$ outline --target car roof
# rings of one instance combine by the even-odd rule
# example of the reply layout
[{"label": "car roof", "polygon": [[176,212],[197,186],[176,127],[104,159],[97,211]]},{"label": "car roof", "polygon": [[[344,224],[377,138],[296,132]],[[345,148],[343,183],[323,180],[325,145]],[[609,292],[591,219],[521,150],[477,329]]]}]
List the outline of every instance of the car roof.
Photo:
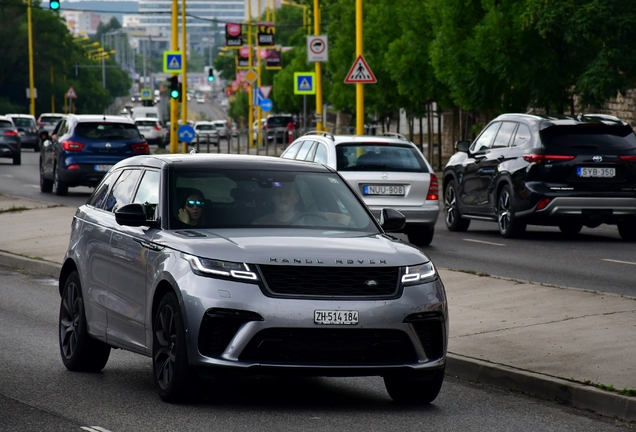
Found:
[{"label": "car roof", "polygon": [[197,121],[193,124],[196,125],[212,125],[215,123],[211,121]]},{"label": "car roof", "polygon": [[41,117],[45,116],[50,117],[57,117],[62,118],[66,115],[65,114],[55,113],[41,113],[40,116]]},{"label": "car roof", "polygon": [[143,155],[131,157],[119,162],[116,166],[150,166],[157,167],[164,164],[176,168],[190,170],[215,168],[230,169],[246,169],[262,171],[279,171],[326,172],[336,172],[333,169],[317,163],[298,161],[269,156],[213,153],[199,153],[197,154],[165,154]]},{"label": "car roof", "polygon": [[11,114],[7,114],[4,116],[11,117],[26,118],[35,119],[35,117],[31,115],[25,114],[19,114],[9,113]]},{"label": "car roof", "polygon": [[566,115],[550,114],[535,114],[513,113],[507,113],[499,115],[495,120],[518,120],[523,119],[530,122],[541,123],[543,128],[554,125],[571,125],[595,123],[602,123],[610,125],[618,125],[623,126],[629,124],[617,117],[611,115],[590,113],[591,114]]},{"label": "car roof", "polygon": [[127,117],[116,115],[97,115],[89,114],[81,115],[69,114],[67,117],[73,121],[80,123],[87,122],[104,122],[117,123],[134,124],[133,120]]},{"label": "car roof", "polygon": [[404,136],[396,133],[386,133],[382,135],[334,135],[330,133],[322,131],[311,131],[306,133],[301,137],[322,137],[324,142],[328,142],[331,141],[334,145],[362,143],[366,144],[383,143],[388,143],[396,145],[407,145],[416,147],[414,143],[413,143]]},{"label": "car roof", "polygon": [[7,116],[1,115],[0,116],[0,120],[4,120],[9,121],[12,123],[13,123],[11,118]]}]

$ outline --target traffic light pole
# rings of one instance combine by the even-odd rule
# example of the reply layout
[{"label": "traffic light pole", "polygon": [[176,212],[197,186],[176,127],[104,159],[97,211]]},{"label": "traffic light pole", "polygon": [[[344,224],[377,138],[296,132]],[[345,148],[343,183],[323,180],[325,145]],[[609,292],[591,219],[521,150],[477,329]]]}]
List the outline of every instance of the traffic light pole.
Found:
[{"label": "traffic light pole", "polygon": [[[356,123],[357,135],[364,135],[364,84],[360,83],[356,83]],[[356,0],[356,58],[363,55],[363,0]]]},{"label": "traffic light pole", "polygon": [[28,29],[28,40],[29,62],[29,81],[30,113],[33,116],[35,116],[35,96],[34,73],[33,46],[32,23],[32,11],[31,0],[27,0]]},{"label": "traffic light pole", "polygon": [[[171,97],[170,104],[170,153],[178,153],[178,138],[177,134],[178,128],[178,100]],[[172,36],[171,47],[173,51],[178,51],[178,0],[172,0],[171,21]],[[173,74],[173,77],[178,77],[178,74]]]},{"label": "traffic light pole", "polygon": [[[316,123],[316,130],[321,131],[323,130],[323,122],[327,123],[323,116],[322,80],[321,71],[321,62],[315,62],[316,88],[316,116],[318,120]],[[321,28],[321,20],[319,4],[319,0],[314,0],[314,29],[316,37],[320,35]]]},{"label": "traffic light pole", "polygon": [[[182,0],[182,15],[181,13],[182,21],[182,86],[181,99],[182,121],[183,125],[187,125],[188,111],[187,88],[187,61],[186,28],[186,0]],[[182,153],[187,153],[187,143],[183,142],[182,145]]]}]

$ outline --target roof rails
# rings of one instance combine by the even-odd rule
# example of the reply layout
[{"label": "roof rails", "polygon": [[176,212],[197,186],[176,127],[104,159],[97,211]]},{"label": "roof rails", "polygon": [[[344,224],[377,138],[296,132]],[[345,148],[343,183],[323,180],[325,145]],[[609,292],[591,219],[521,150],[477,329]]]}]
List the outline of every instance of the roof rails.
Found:
[{"label": "roof rails", "polygon": [[329,138],[333,141],[335,141],[335,139],[334,135],[328,132],[313,130],[315,131],[310,131],[305,133],[303,136],[312,135],[320,135]]},{"label": "roof rails", "polygon": [[381,136],[392,137],[394,137],[405,141],[409,141],[405,136],[398,133],[390,132],[385,132],[381,134]]}]

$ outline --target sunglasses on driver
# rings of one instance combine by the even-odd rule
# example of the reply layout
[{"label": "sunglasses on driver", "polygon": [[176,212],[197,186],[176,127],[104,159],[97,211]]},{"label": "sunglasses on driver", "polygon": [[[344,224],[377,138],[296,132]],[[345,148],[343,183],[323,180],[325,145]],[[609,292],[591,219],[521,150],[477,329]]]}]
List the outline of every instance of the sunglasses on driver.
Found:
[{"label": "sunglasses on driver", "polygon": [[205,204],[204,201],[194,200],[189,200],[186,202],[186,206],[190,208],[196,207],[203,208]]}]

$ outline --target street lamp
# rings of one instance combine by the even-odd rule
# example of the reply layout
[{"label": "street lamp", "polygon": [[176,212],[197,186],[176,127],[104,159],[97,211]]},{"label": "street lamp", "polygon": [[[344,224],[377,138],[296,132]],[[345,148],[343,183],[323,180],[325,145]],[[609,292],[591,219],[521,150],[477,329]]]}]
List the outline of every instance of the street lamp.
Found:
[{"label": "street lamp", "polygon": [[307,18],[307,6],[305,5],[301,5],[284,0],[282,0],[282,4],[303,9],[303,24],[304,28],[306,28],[308,36],[311,33],[310,28],[308,25]]}]

